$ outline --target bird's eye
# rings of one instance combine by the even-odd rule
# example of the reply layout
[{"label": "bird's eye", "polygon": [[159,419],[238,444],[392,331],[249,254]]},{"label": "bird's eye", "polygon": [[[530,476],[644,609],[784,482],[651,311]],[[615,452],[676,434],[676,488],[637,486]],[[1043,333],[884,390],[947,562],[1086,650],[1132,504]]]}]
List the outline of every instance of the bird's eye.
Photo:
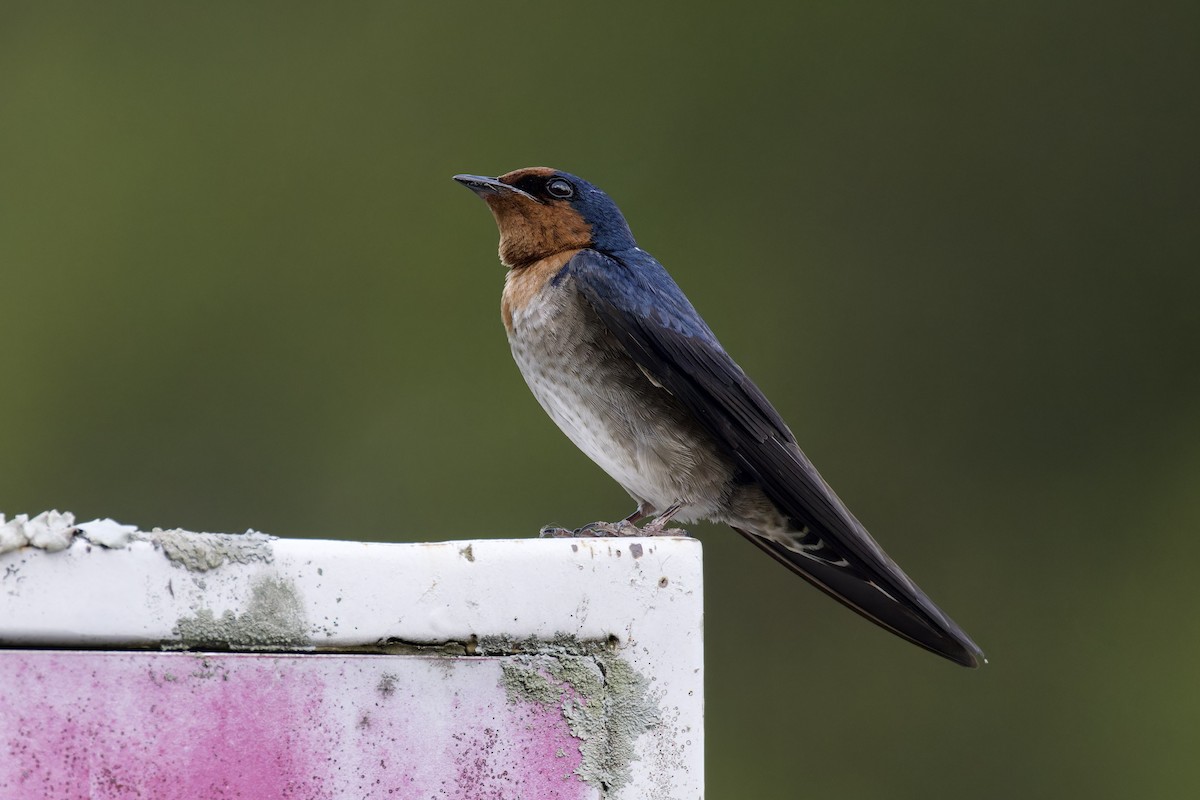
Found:
[{"label": "bird's eye", "polygon": [[546,190],[551,196],[561,199],[569,199],[574,195],[575,191],[574,187],[566,180],[560,178],[556,178],[549,181],[546,185]]}]

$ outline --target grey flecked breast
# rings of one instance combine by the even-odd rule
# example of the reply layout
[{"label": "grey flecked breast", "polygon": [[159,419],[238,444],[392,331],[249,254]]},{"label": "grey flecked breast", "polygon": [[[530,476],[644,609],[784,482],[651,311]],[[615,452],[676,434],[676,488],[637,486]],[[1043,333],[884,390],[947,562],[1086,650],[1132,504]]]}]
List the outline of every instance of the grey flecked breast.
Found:
[{"label": "grey flecked breast", "polygon": [[718,517],[729,495],[733,467],[671,394],[653,384],[606,330],[567,278],[546,284],[526,305],[513,311],[509,341],[515,361],[535,397],[568,438],[626,490],[635,500],[648,503],[660,511],[678,502],[684,506],[676,517],[683,521]]}]

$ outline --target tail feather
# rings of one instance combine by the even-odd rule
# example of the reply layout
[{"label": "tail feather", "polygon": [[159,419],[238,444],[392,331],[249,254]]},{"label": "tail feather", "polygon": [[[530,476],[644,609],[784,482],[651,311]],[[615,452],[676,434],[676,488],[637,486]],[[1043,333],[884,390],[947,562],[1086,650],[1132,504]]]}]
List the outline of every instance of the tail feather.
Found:
[{"label": "tail feather", "polygon": [[732,528],[785,566],[839,602],[904,639],[961,665],[974,668],[986,662],[981,649],[892,563],[888,565],[895,570],[894,578],[901,578],[905,591],[890,593],[846,560],[829,561],[742,528]]}]

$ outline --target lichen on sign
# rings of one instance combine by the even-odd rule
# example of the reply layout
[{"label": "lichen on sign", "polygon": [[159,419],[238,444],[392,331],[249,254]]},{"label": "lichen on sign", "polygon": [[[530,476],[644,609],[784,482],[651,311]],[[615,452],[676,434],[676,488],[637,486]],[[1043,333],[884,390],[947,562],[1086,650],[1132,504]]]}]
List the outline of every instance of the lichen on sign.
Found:
[{"label": "lichen on sign", "polygon": [[631,762],[638,758],[636,743],[641,735],[660,723],[661,712],[647,680],[618,655],[601,650],[581,655],[556,652],[539,655],[520,655],[507,658],[502,669],[502,683],[510,703],[529,703],[558,708],[579,744],[581,761],[575,772],[579,777],[605,794],[625,786],[632,780]]},{"label": "lichen on sign", "polygon": [[247,564],[252,563],[270,563],[273,559],[271,544],[275,537],[252,531],[242,534],[220,534],[156,529],[144,537],[159,548],[169,561],[190,571],[201,572],[215,569],[227,563]]},{"label": "lichen on sign", "polygon": [[303,603],[293,582],[282,578],[262,576],[252,582],[250,597],[241,613],[226,610],[219,618],[209,609],[198,609],[194,615],[179,618],[173,631],[180,637],[178,644],[185,648],[235,648],[262,649],[278,647],[303,647],[311,644]]}]

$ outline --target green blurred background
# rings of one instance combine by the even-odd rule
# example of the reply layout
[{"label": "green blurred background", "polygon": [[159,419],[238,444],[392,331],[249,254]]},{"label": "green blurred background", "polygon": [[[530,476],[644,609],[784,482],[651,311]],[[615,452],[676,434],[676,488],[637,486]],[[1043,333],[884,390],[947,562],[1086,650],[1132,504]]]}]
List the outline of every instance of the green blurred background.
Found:
[{"label": "green blurred background", "polygon": [[878,631],[792,577],[724,528],[695,527],[706,546],[708,779],[710,798],[1162,798],[1200,795],[1200,622],[1193,580],[1200,547],[1199,6],[1195,3],[834,3],[779,5],[449,4],[149,4],[3,5],[0,29],[0,509],[10,514],[56,508],[150,526],[396,541],[529,536],[549,521],[571,525],[627,514],[629,499],[545,419],[511,362],[497,312],[502,278],[491,215],[449,177],[543,163],[576,172],[606,188],[738,359],[783,412],[815,463],[891,553],[983,645],[993,663],[972,673]]}]

